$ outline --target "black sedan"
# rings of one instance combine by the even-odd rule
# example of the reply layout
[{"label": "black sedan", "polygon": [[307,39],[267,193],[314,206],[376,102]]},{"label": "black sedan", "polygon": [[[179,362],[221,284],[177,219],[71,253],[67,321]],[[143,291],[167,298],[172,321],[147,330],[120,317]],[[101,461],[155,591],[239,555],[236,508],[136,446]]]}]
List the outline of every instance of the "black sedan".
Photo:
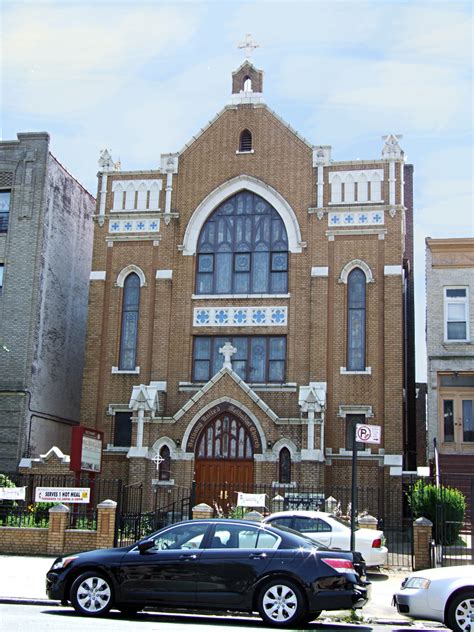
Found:
[{"label": "black sedan", "polygon": [[314,542],[292,531],[243,520],[212,519],[181,522],[164,528],[134,545],[122,548],[96,550],[56,559],[47,574],[46,588],[49,599],[60,600],[63,605],[70,603],[79,614],[86,616],[102,616],[113,607],[129,615],[149,606],[179,609],[258,612],[265,623],[282,627],[311,621],[324,610],[361,608],[368,600],[368,584],[361,579],[354,568],[352,553],[319,549]]}]

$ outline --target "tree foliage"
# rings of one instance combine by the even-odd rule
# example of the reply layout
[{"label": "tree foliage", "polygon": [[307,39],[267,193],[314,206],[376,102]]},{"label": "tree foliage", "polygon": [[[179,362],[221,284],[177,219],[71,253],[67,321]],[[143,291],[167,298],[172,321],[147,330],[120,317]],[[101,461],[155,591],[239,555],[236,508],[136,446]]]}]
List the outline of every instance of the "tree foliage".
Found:
[{"label": "tree foliage", "polygon": [[433,533],[437,544],[452,545],[457,542],[464,518],[466,506],[464,494],[456,488],[441,485],[427,484],[420,479],[412,488],[408,496],[408,501],[415,518],[424,517],[430,520],[434,526]]}]

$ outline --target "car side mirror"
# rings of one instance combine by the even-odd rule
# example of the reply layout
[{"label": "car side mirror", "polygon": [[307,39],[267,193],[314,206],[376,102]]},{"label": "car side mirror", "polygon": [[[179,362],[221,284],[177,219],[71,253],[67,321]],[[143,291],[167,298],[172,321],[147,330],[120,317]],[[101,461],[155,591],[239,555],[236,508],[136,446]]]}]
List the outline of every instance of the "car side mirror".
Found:
[{"label": "car side mirror", "polygon": [[140,542],[138,545],[138,549],[141,553],[142,552],[146,551],[154,547],[154,541],[152,540],[147,540]]}]

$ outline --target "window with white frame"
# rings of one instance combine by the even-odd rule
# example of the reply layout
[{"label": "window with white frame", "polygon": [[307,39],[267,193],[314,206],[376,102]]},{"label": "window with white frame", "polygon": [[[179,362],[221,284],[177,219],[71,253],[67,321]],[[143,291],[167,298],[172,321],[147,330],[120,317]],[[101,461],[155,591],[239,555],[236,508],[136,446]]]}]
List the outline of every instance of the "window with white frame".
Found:
[{"label": "window with white frame", "polygon": [[469,321],[468,314],[468,292],[466,287],[446,287],[444,290],[444,338],[446,342],[461,341],[467,341],[469,337],[468,325]]}]

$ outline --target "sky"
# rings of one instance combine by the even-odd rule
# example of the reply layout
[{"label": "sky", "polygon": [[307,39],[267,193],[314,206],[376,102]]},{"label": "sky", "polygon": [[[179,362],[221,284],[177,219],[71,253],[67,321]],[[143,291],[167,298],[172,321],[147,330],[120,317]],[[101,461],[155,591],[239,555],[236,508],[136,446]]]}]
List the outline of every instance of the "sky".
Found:
[{"label": "sky", "polygon": [[218,0],[214,2],[142,0],[0,0],[1,38],[1,139],[15,139],[17,132],[46,131],[51,135],[51,153],[92,193],[96,196],[99,152],[106,147],[125,170],[158,168],[161,154],[178,151],[230,101],[231,74],[245,58],[238,46],[249,32],[259,45],[250,60],[264,71],[264,102],[312,144],[332,145],[333,160],[379,159],[382,147],[381,136],[391,133],[404,135],[400,142],[409,163],[414,164],[415,269],[417,380],[426,381],[425,320],[425,238],[474,237],[473,176],[473,10],[471,1],[405,0],[314,0],[310,1]]}]

